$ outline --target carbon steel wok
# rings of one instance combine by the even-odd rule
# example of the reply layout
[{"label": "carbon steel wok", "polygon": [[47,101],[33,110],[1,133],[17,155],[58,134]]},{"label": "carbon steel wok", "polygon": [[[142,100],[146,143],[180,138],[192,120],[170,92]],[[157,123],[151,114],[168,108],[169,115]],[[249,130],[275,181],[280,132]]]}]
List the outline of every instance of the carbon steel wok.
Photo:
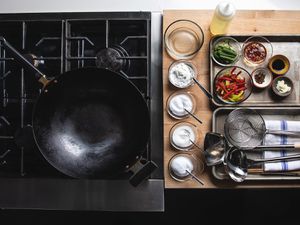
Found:
[{"label": "carbon steel wok", "polygon": [[[52,80],[48,80],[42,73],[29,62],[2,37],[3,46],[12,52],[13,56],[39,75],[39,80],[43,85],[43,90],[34,107],[32,123],[34,138],[40,151],[49,163],[63,173],[76,178],[110,178],[126,171],[132,166],[138,162],[147,144],[150,130],[150,118],[147,104],[138,89],[126,78],[114,72],[105,69],[93,68],[85,68],[67,72]],[[149,162],[141,168],[132,179],[135,186],[157,167],[153,162]]]}]

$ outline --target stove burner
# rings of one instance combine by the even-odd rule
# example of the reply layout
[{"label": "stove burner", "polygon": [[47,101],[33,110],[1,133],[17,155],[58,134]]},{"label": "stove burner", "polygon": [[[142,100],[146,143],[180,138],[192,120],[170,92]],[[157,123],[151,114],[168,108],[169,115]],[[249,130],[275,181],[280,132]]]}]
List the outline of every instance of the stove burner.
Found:
[{"label": "stove burner", "polygon": [[10,125],[9,121],[3,116],[0,116],[0,139],[3,139],[1,138],[5,139],[6,136],[2,136],[7,134],[8,128]]},{"label": "stove burner", "polygon": [[0,166],[7,164],[7,161],[5,159],[6,155],[12,150],[7,149],[9,150],[7,150],[2,154],[0,156]]},{"label": "stove burner", "polygon": [[26,125],[25,127],[17,129],[17,130],[14,135],[15,143],[19,148],[23,147],[26,148],[30,148],[35,145],[35,141],[34,140],[32,126],[30,125]]},{"label": "stove burner", "polygon": [[125,59],[124,57],[128,56],[128,54],[125,49],[120,46],[117,46],[113,47],[100,50],[97,54],[96,65],[99,68],[104,68],[109,69],[116,72],[127,70],[129,67],[129,60]]}]

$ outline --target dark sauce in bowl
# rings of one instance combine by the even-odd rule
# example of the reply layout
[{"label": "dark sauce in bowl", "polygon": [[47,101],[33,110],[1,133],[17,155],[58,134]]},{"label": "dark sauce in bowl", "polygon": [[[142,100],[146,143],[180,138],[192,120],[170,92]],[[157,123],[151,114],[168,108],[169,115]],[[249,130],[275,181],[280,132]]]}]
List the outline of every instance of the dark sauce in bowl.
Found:
[{"label": "dark sauce in bowl", "polygon": [[285,68],[285,63],[280,59],[276,59],[272,64],[273,69],[277,70],[281,70]]}]

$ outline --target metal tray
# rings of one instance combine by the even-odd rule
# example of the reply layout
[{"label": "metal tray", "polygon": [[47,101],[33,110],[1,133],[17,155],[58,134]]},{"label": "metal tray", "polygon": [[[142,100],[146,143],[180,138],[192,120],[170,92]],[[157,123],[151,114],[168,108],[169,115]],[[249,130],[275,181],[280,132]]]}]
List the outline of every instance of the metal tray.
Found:
[{"label": "metal tray", "polygon": [[[249,98],[242,103],[239,104],[239,106],[276,106],[280,103],[280,106],[300,106],[300,35],[281,35],[276,36],[262,35],[265,37],[272,43],[273,49],[273,55],[282,54],[286,56],[290,61],[290,68],[288,72],[283,76],[288,76],[293,80],[294,84],[294,88],[293,93],[287,97],[283,99],[274,95],[271,88],[267,88],[260,90],[254,88],[252,93]],[[214,96],[213,84],[214,78],[217,73],[224,67],[220,66],[214,62],[210,56],[210,90]],[[246,65],[241,57],[239,61],[234,65],[240,66],[244,68],[251,74],[255,67],[250,67]],[[243,43],[250,35],[245,36],[237,35],[229,35],[236,39],[240,43],[242,48]],[[219,101],[215,95],[212,101],[216,106],[229,106]],[[223,36],[217,36],[212,38],[210,42],[210,53],[211,53],[213,44],[216,40]],[[267,62],[262,66],[267,67]]]},{"label": "metal tray", "polygon": [[[260,113],[265,120],[279,120],[283,119],[288,120],[300,121],[300,107],[248,107],[254,109],[259,113]],[[217,109],[213,112],[212,123],[212,131],[219,133],[224,134],[224,123],[227,116],[230,112],[237,108],[231,107],[222,107]],[[300,180],[300,176],[279,176],[271,175],[271,176],[255,174],[249,174],[246,180]],[[220,179],[230,179],[225,172],[223,166],[213,166],[212,171],[215,178]],[[261,157],[261,152],[248,151],[246,154],[250,158],[254,158]],[[293,150],[291,151],[297,151],[299,154],[299,150]],[[300,143],[300,137],[299,140]]]}]

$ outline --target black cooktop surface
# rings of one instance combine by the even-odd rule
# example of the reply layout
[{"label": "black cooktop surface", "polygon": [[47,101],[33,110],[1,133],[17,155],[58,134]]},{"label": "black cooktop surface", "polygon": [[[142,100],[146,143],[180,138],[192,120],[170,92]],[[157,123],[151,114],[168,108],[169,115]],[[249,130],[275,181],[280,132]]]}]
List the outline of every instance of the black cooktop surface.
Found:
[{"label": "black cooktop surface", "polygon": [[[79,14],[32,14],[0,15],[0,36],[4,38],[28,59],[49,78],[56,76],[66,71],[84,67],[104,67],[115,71],[131,80],[138,88],[149,104],[151,98],[150,83],[150,24],[151,18],[149,13],[137,13],[132,16],[130,14],[108,13],[99,14],[95,13]],[[31,120],[33,107],[42,87],[31,71],[24,70],[10,54],[1,47],[0,52],[0,177],[67,177],[51,166],[43,157],[39,151],[31,135]],[[148,160],[151,154],[151,148],[150,143],[144,156]]]}]

